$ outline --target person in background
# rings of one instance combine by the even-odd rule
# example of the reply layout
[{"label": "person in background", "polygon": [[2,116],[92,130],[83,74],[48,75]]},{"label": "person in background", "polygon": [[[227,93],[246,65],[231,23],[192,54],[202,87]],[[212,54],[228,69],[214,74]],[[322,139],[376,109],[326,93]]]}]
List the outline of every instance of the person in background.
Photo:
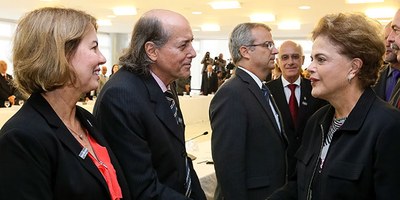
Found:
[{"label": "person in background", "polygon": [[308,120],[313,113],[326,104],[324,100],[317,99],[311,96],[311,82],[308,80],[301,77],[301,68],[304,62],[304,56],[302,47],[298,43],[288,40],[282,43],[279,49],[279,52],[277,60],[278,66],[282,74],[278,79],[270,81],[266,84],[277,103],[278,109],[279,107],[284,124],[285,133],[288,138],[289,144],[287,151],[288,165],[288,174],[290,175],[295,172],[296,164],[295,154],[299,146],[300,146],[304,128]]},{"label": "person in background", "polygon": [[275,104],[274,100],[262,82],[274,66],[275,55],[279,52],[274,45],[270,28],[263,23],[243,23],[236,26],[231,33],[229,47],[231,55],[236,66],[235,74],[220,87],[210,103],[209,115],[212,131],[211,146],[215,170],[218,183],[215,198],[230,200],[255,200],[264,199],[274,191],[285,184],[287,173],[287,164],[286,155],[287,141],[279,111]]},{"label": "person in background", "polygon": [[96,91],[96,96],[98,96],[101,90],[104,85],[108,80],[108,77],[106,75],[107,71],[107,67],[106,66],[102,66],[101,69],[101,74],[99,76],[99,85]]},{"label": "person in background", "polygon": [[201,74],[204,74],[202,73],[207,71],[207,66],[209,65],[213,65],[214,61],[210,56],[210,52],[206,52],[201,62],[202,65],[203,63],[202,71],[201,69]]},{"label": "person in background", "polygon": [[112,67],[111,73],[109,77],[110,79],[112,75],[113,76],[119,69],[119,65],[118,64],[114,64]]},{"label": "person in background", "polygon": [[14,86],[13,85],[13,77],[9,74],[5,73],[7,72],[7,64],[5,61],[1,60],[0,61],[0,76],[1,74],[0,81],[0,107],[6,107],[5,104],[6,100],[7,101],[9,105],[7,107],[14,105],[16,102],[16,96],[15,94],[16,90]]},{"label": "person in background", "polygon": [[[397,62],[400,62],[400,9],[399,9],[393,18],[391,25],[391,30],[389,35],[387,39],[388,42],[392,47],[393,52],[396,54]],[[392,94],[389,100],[389,103],[395,107],[399,109],[400,109],[400,81],[398,81],[395,86],[393,90]]]},{"label": "person in background", "polygon": [[268,199],[331,200],[345,199],[352,200],[356,199],[373,200],[400,199],[399,182],[400,178],[399,163],[400,151],[400,112],[378,97],[371,88],[378,77],[380,67],[383,63],[383,56],[385,52],[385,46],[382,40],[381,26],[378,22],[368,18],[361,14],[346,13],[328,14],[320,19],[312,34],[313,45],[311,55],[311,63],[308,69],[311,75],[312,93],[314,97],[327,100],[330,104],[317,111],[309,120],[305,128],[302,143],[296,154],[297,161],[297,178],[293,176],[287,185]]},{"label": "person in background", "polygon": [[217,88],[218,88],[225,82],[226,78],[224,75],[225,74],[221,71],[218,71],[217,74],[217,80],[218,78],[217,83]]},{"label": "person in background", "polygon": [[385,45],[386,49],[384,57],[384,61],[387,63],[381,71],[380,74],[379,78],[376,84],[373,88],[377,95],[381,98],[386,101],[389,101],[392,94],[394,88],[400,75],[400,62],[398,61],[397,60],[397,56],[393,49],[391,48],[391,44],[387,39],[392,29],[391,25],[392,23],[390,22],[385,26],[384,31],[384,37]]},{"label": "person in background", "polygon": [[131,42],[126,52],[120,59],[121,68],[105,85],[95,104],[94,113],[105,135],[122,166],[130,189],[132,199],[138,200],[159,199],[189,199],[204,200],[205,196],[196,173],[193,168],[192,161],[188,158],[185,147],[185,125],[179,105],[179,101],[177,97],[175,79],[189,77],[192,59],[197,55],[192,45],[193,36],[190,24],[185,17],[173,11],[157,9],[144,13],[136,23],[132,33]]},{"label": "person in background", "polygon": [[225,80],[230,78],[232,74],[234,69],[235,69],[236,66],[233,64],[232,59],[228,59],[228,64],[226,66],[226,71],[227,69],[225,76]]},{"label": "person in background", "polygon": [[99,65],[107,62],[98,47],[96,19],[82,11],[65,8],[53,8],[47,7],[35,10],[27,14],[19,21],[15,34],[14,41],[13,54],[15,81],[17,88],[26,93],[31,95],[27,101],[19,110],[0,130],[0,171],[0,199],[63,200],[111,200],[130,199],[128,188],[118,162],[101,133],[97,130],[94,117],[87,111],[76,105],[77,100],[82,93],[95,89],[98,85],[98,79]]},{"label": "person in background", "polygon": [[282,73],[281,68],[280,70],[279,66],[277,62],[275,62],[274,67],[271,71],[271,74],[268,74],[267,78],[265,80],[266,82],[278,79],[280,76],[281,78]]},{"label": "person in background", "polygon": [[190,76],[186,78],[178,78],[176,81],[176,87],[177,95],[183,96],[185,94],[190,95],[190,90],[191,90],[190,86],[191,80],[191,76]]},{"label": "person in background", "polygon": [[203,72],[202,78],[202,82],[201,87],[200,94],[204,95],[213,94],[217,91],[218,87],[218,80],[217,73],[213,71],[213,67],[211,64],[207,66],[207,71],[205,72]]},{"label": "person in background", "polygon": [[224,54],[220,53],[219,56],[214,59],[214,72],[217,73],[219,71],[221,71],[225,77],[226,73],[226,60],[223,59],[223,55]]}]

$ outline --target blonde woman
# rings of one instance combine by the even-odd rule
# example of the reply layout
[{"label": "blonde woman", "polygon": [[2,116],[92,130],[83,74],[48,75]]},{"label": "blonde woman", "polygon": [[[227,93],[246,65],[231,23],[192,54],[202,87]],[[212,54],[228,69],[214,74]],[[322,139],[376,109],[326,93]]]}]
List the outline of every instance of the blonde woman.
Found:
[{"label": "blonde woman", "polygon": [[19,21],[14,41],[13,56],[15,80],[18,89],[30,95],[29,99],[22,107],[3,127],[0,132],[0,184],[0,199],[60,200],[110,200],[129,199],[126,184],[116,159],[102,135],[96,128],[95,120],[89,112],[76,105],[81,94],[96,89],[98,84],[100,65],[107,62],[98,47],[98,40],[96,34],[97,26],[95,18],[81,11],[63,8],[42,8],[28,13]]}]

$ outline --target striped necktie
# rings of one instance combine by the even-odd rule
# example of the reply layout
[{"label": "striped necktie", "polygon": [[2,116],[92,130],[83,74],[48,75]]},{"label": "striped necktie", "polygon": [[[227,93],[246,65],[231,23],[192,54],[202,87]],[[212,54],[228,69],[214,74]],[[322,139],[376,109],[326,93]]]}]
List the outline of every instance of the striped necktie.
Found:
[{"label": "striped necktie", "polygon": [[171,91],[169,90],[168,90],[164,92],[165,95],[167,100],[168,100],[170,107],[170,108],[177,123],[178,124],[179,124],[177,108],[174,98],[174,97]]},{"label": "striped necktie", "polygon": [[[191,172],[188,162],[188,157],[185,157],[185,166],[186,170],[185,181],[184,188],[185,186],[185,196],[188,197],[190,196],[191,192],[191,175],[190,177]],[[164,92],[164,93],[170,105],[170,108],[176,120],[177,124],[179,124],[177,108],[174,97],[171,91],[169,90],[168,90]]]}]

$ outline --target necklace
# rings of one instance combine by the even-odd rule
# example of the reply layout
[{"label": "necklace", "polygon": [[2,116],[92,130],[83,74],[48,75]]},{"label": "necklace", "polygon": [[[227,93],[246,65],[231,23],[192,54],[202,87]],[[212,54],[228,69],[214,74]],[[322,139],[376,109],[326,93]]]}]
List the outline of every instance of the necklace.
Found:
[{"label": "necklace", "polygon": [[79,139],[83,140],[83,134],[79,134],[72,129],[70,127],[66,126],[71,133],[77,136],[78,136]]}]

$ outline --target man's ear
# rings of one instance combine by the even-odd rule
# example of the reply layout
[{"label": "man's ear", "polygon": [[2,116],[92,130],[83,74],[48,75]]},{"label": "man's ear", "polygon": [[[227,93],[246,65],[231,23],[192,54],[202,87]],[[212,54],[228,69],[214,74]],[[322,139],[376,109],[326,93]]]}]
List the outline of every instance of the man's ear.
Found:
[{"label": "man's ear", "polygon": [[249,56],[249,48],[244,46],[241,46],[239,49],[239,51],[241,55],[243,58],[247,58],[248,60]]},{"label": "man's ear", "polygon": [[147,55],[152,61],[156,61],[158,56],[158,54],[156,46],[153,42],[149,41],[145,43],[144,48]]}]

